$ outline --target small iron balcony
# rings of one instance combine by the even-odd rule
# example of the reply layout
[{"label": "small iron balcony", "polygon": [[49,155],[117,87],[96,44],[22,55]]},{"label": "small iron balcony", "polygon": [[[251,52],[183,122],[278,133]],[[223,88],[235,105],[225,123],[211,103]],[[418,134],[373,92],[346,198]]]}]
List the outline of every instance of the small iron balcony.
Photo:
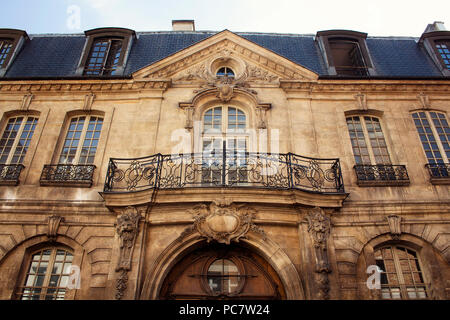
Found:
[{"label": "small iron balcony", "polygon": [[140,191],[154,188],[161,189],[175,189],[191,187],[247,187],[273,189],[298,189],[310,192],[321,193],[345,193],[343,181],[339,159],[318,159],[303,157],[291,153],[285,154],[270,154],[242,152],[214,152],[208,153],[169,155],[158,154],[147,157],[135,159],[110,159],[104,190],[107,193],[122,193]]},{"label": "small iron balcony", "polygon": [[355,165],[354,167],[357,177],[357,184],[360,186],[400,186],[409,185],[410,181],[405,165],[400,165],[378,164],[376,165]]},{"label": "small iron balcony", "polygon": [[95,169],[95,165],[81,165],[61,164],[56,165],[45,165],[42,172],[40,179],[40,186],[53,186],[84,187],[91,187],[93,183],[93,174]]},{"label": "small iron balcony", "polygon": [[19,179],[21,172],[24,167],[22,164],[10,165],[0,164],[0,185],[11,185],[15,186],[19,184]]},{"label": "small iron balcony", "polygon": [[437,164],[428,164],[424,166],[428,169],[430,176],[430,182],[433,184],[450,184],[450,164],[448,163],[441,163]]}]

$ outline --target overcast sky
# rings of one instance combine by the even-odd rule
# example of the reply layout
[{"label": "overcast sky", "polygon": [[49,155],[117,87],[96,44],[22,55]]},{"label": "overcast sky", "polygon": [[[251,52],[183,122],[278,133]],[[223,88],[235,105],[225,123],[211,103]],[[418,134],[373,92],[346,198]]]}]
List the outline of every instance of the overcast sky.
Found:
[{"label": "overcast sky", "polygon": [[427,24],[437,21],[447,22],[446,28],[450,30],[450,0],[408,0],[337,0],[333,1],[325,0],[200,0],[28,0],[2,1],[2,22],[0,27],[26,30],[29,34],[48,33],[79,33],[96,27],[124,27],[139,31],[171,31],[171,21],[177,19],[195,20],[197,30],[207,30],[220,31],[226,29],[236,32],[261,32],[307,34],[314,34],[318,31],[332,29],[346,29],[365,32],[372,36],[409,36],[420,37]]}]

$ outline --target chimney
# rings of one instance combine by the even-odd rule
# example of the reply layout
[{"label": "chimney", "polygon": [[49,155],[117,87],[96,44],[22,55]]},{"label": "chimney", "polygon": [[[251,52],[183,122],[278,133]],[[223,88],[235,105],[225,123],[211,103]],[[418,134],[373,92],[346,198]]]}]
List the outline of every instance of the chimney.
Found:
[{"label": "chimney", "polygon": [[172,23],[173,31],[195,31],[195,24],[194,20],[172,20]]},{"label": "chimney", "polygon": [[444,25],[444,22],[436,21],[432,24],[428,24],[424,32],[425,33],[437,31],[446,31],[446,29]]}]

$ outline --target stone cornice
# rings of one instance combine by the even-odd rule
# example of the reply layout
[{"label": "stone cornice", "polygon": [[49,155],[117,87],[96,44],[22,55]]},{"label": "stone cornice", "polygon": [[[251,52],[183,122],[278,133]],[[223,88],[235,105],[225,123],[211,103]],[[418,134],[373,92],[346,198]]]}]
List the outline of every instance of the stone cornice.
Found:
[{"label": "stone cornice", "polygon": [[130,91],[153,90],[159,90],[166,91],[171,85],[171,81],[166,79],[152,80],[133,79],[119,80],[91,80],[88,79],[84,80],[22,80],[16,81],[12,80],[4,81],[0,81],[0,93],[21,93],[25,92],[29,93],[48,92],[80,92],[84,93],[101,92],[117,92]]}]

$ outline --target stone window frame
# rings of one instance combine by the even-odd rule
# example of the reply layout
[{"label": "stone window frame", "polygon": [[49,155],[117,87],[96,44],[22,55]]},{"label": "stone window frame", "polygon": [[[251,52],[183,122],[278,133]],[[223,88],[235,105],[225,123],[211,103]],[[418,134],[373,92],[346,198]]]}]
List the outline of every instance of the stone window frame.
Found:
[{"label": "stone window frame", "polygon": [[[26,286],[26,281],[27,281],[30,268],[33,261],[33,256],[38,253],[47,250],[51,251],[46,272],[45,271],[44,282],[41,286],[35,287],[45,289],[38,294],[42,297],[38,300],[44,300],[48,289],[52,287],[47,286],[49,285],[51,279],[51,275],[53,275],[53,268],[55,264],[56,260],[56,254],[58,250],[64,250],[66,258],[68,252],[72,257],[70,263],[71,266],[75,264],[73,263],[75,256],[73,249],[63,245],[58,244],[56,245],[41,246],[36,249],[29,252],[24,260],[23,267],[23,272],[20,277],[20,286],[17,287],[15,294],[18,300],[22,300],[21,297],[22,293],[18,293],[23,289],[31,286]],[[62,276],[70,277],[69,273],[64,274],[64,268],[58,281],[60,282]],[[65,300],[67,294],[68,288],[66,287],[63,300]],[[63,261],[63,266],[67,263],[65,258]],[[57,288],[63,288],[61,287],[54,287]],[[40,263],[42,260],[39,260]]]},{"label": "stone window frame", "polygon": [[419,45],[423,46],[433,61],[440,71],[445,76],[450,76],[450,71],[442,60],[437,48],[436,47],[436,42],[445,40],[450,44],[450,31],[434,31],[428,32],[423,34],[419,40]]},{"label": "stone window frame", "polygon": [[[123,75],[129,55],[133,42],[137,38],[134,30],[123,28],[95,28],[84,32],[87,38],[76,72],[76,75],[88,77],[112,77],[119,76]],[[100,39],[123,39],[122,47],[122,51],[117,67],[113,76],[109,75],[83,75],[93,46],[96,40]]]},{"label": "stone window frame", "polygon": [[[363,120],[361,122],[364,132],[364,138],[366,145],[368,148],[370,163],[372,165],[376,165],[375,158],[373,154],[372,146],[369,139],[364,117],[368,116],[369,117],[378,119],[383,133],[383,137],[386,143],[386,146],[390,160],[391,164],[398,162],[394,153],[390,137],[387,130],[384,117],[383,118],[384,113],[383,111],[373,110],[362,111],[360,110],[350,110],[345,112],[344,112],[346,127],[348,136],[348,140],[353,157],[353,161],[357,164],[354,156],[352,144],[350,134],[347,125],[347,118],[352,117],[358,117]],[[363,162],[359,164],[364,164]]]},{"label": "stone window frame", "polygon": [[332,53],[329,41],[337,38],[342,39],[346,39],[357,42],[359,45],[360,51],[366,67],[367,68],[368,76],[372,76],[377,75],[366,43],[367,33],[360,32],[348,30],[326,30],[317,32],[316,36],[316,40],[322,53],[324,59],[328,69],[328,73],[331,75],[340,76],[337,72],[333,59]]},{"label": "stone window frame", "polygon": [[12,41],[12,47],[8,56],[2,66],[0,66],[0,77],[4,76],[23,46],[26,41],[29,40],[28,33],[27,35],[26,31],[15,29],[0,29],[0,39],[4,39]]}]

